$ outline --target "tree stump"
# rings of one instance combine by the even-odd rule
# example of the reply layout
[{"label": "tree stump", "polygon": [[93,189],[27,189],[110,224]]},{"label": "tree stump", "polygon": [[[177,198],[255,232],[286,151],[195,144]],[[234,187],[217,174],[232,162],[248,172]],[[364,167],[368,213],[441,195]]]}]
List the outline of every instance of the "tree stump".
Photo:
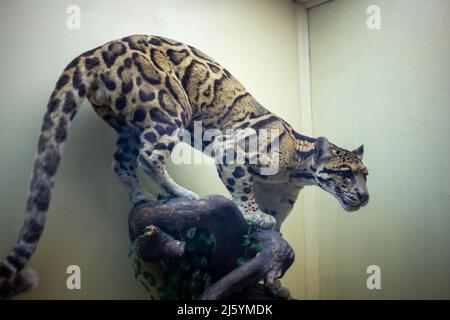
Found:
[{"label": "tree stump", "polygon": [[[290,298],[289,290],[281,287],[279,280],[294,261],[294,251],[278,231],[255,228],[249,234],[260,242],[262,248],[256,255],[240,266],[236,264],[237,259],[243,256],[245,248],[242,244],[243,238],[249,232],[249,227],[239,210],[233,202],[220,195],[211,195],[198,200],[187,200],[173,199],[166,201],[157,201],[144,204],[134,208],[129,215],[129,234],[132,241],[137,240],[136,252],[141,259],[147,262],[155,262],[161,259],[183,257],[185,250],[186,232],[192,228],[204,229],[214,234],[216,241],[214,245],[208,269],[213,278],[213,284],[206,289],[200,298],[205,300],[230,299],[286,299]],[[264,291],[256,284],[263,279],[265,284]]]}]

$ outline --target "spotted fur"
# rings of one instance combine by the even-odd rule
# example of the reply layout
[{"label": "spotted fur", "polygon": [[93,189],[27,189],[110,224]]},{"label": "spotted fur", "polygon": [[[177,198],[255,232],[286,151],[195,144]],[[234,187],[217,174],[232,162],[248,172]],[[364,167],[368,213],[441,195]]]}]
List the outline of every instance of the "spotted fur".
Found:
[{"label": "spotted fur", "polygon": [[[302,186],[316,184],[336,196],[347,210],[352,210],[366,203],[368,198],[365,182],[366,169],[361,161],[362,149],[350,152],[333,145],[323,138],[315,139],[298,134],[287,123],[264,108],[254,98],[229,72],[200,50],[176,41],[156,36],[134,35],[105,44],[82,54],[69,63],[58,80],[49,101],[44,117],[34,162],[25,214],[25,219],[16,244],[7,257],[0,265],[0,297],[8,297],[12,294],[28,289],[31,285],[26,273],[19,273],[34,252],[43,230],[55,177],[70,124],[74,118],[82,101],[87,98],[97,114],[117,131],[117,149],[113,157],[112,168],[128,191],[131,201],[135,204],[154,200],[153,196],[144,190],[136,175],[138,165],[157,182],[166,193],[172,196],[197,200],[198,195],[174,182],[165,168],[165,162],[179,140],[173,132],[183,128],[193,132],[193,122],[201,119],[204,129],[217,129],[222,132],[228,129],[239,129],[245,133],[249,129],[277,129],[280,143],[277,150],[271,150],[273,135],[265,138],[269,153],[277,152],[278,168],[276,175],[263,175],[261,169],[265,160],[261,154],[250,155],[259,159],[256,164],[217,164],[218,174],[247,220],[253,221],[263,228],[279,227],[292,208]],[[204,151],[212,142],[206,142],[201,146],[194,146]]]}]

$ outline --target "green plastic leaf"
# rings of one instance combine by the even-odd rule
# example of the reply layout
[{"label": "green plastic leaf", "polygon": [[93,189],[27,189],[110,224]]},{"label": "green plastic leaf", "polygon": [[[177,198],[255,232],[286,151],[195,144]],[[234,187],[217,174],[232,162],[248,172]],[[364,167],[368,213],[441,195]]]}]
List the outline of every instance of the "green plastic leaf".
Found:
[{"label": "green plastic leaf", "polygon": [[173,287],[177,287],[181,285],[182,275],[182,273],[175,273],[171,274],[166,277],[167,283],[169,286]]},{"label": "green plastic leaf", "polygon": [[202,273],[200,272],[202,271],[197,270],[193,273],[192,278],[195,280],[201,280],[203,277]]},{"label": "green plastic leaf", "polygon": [[169,295],[167,290],[165,289],[167,288],[162,287],[158,287],[157,289],[160,296],[160,299],[163,300],[167,300],[169,299]]},{"label": "green plastic leaf", "polygon": [[250,247],[250,249],[254,251],[259,252],[262,250],[262,245],[259,243],[252,243]]},{"label": "green plastic leaf", "polygon": [[183,259],[180,264],[180,269],[186,271],[187,271],[191,269],[191,264],[185,259]]},{"label": "green plastic leaf", "polygon": [[207,267],[209,262],[207,258],[203,256],[200,260],[200,265],[204,267]]},{"label": "green plastic leaf", "polygon": [[144,279],[152,286],[156,286],[156,279],[154,275],[153,274],[153,273],[146,271],[144,271],[143,274]]},{"label": "green plastic leaf", "polygon": [[168,271],[170,270],[170,266],[168,261],[164,260],[161,260],[159,266],[160,264],[161,269],[164,271]]},{"label": "green plastic leaf", "polygon": [[250,239],[248,238],[246,238],[242,243],[243,246],[248,246],[252,243]]},{"label": "green plastic leaf", "polygon": [[210,233],[208,238],[207,240],[207,244],[210,245],[215,244],[216,240],[214,234],[212,233]]},{"label": "green plastic leaf", "polygon": [[186,233],[187,238],[191,240],[193,240],[197,230],[196,228],[193,228],[189,229]]},{"label": "green plastic leaf", "polygon": [[207,273],[205,273],[204,276],[203,280],[204,282],[204,287],[205,289],[209,287],[212,283],[212,277]]},{"label": "green plastic leaf", "polygon": [[246,220],[248,221],[246,221],[249,228],[249,232],[254,229],[256,228],[256,223],[252,221]]},{"label": "green plastic leaf", "polygon": [[240,266],[246,263],[247,261],[248,260],[243,257],[239,257],[237,260],[237,265]]},{"label": "green plastic leaf", "polygon": [[165,195],[161,193],[160,192],[157,196],[157,200],[163,200],[165,197]]},{"label": "green plastic leaf", "polygon": [[137,239],[135,239],[131,244],[128,254],[128,257],[131,257],[136,251],[137,243]]},{"label": "green plastic leaf", "polygon": [[197,292],[201,290],[202,286],[202,282],[198,280],[193,280],[191,283],[191,291],[193,292]]},{"label": "green plastic leaf", "polygon": [[134,259],[135,267],[135,271],[140,275],[142,272],[142,265],[141,261],[137,258]]},{"label": "green plastic leaf", "polygon": [[185,246],[185,250],[191,252],[196,251],[196,247],[195,243],[191,242],[193,241],[190,241],[186,242]]},{"label": "green plastic leaf", "polygon": [[140,282],[144,287],[147,291],[151,293],[152,292],[150,288],[148,286],[144,281],[140,280]]}]

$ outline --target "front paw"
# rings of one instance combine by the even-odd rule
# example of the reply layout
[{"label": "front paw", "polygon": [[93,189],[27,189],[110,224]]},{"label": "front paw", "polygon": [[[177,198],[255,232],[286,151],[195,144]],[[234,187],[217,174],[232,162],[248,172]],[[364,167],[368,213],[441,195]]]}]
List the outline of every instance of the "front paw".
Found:
[{"label": "front paw", "polygon": [[187,200],[197,200],[201,198],[195,193],[187,189],[183,188],[182,188],[173,193],[171,193],[171,196],[178,198],[181,198]]},{"label": "front paw", "polygon": [[148,203],[156,202],[157,200],[156,198],[149,193],[145,192],[134,195],[135,196],[130,197],[131,199],[131,201],[135,207]]},{"label": "front paw", "polygon": [[272,216],[259,211],[251,214],[247,214],[244,216],[247,221],[249,221],[258,227],[264,229],[274,229],[277,223],[276,219]]}]

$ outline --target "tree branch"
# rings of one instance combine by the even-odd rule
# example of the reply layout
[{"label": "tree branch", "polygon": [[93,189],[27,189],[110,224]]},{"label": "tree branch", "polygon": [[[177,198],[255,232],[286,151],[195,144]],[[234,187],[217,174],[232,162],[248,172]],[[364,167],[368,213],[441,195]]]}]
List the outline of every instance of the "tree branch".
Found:
[{"label": "tree branch", "polygon": [[257,229],[250,234],[259,241],[262,246],[262,250],[246,263],[237,268],[237,259],[244,256],[245,251],[242,243],[244,235],[248,233],[248,226],[240,211],[233,202],[220,195],[212,195],[198,200],[185,200],[173,199],[166,202],[161,201],[150,203],[134,208],[129,215],[129,231],[131,240],[138,238],[137,247],[138,254],[144,261],[151,262],[167,258],[178,258],[183,256],[186,237],[186,232],[193,227],[207,230],[215,235],[216,241],[213,250],[209,267],[211,275],[216,282],[204,291],[201,299],[225,299],[251,285],[264,280],[267,287],[272,288],[283,296],[290,295],[283,291],[276,280],[281,278],[294,261],[294,252],[278,231],[271,230]]}]

